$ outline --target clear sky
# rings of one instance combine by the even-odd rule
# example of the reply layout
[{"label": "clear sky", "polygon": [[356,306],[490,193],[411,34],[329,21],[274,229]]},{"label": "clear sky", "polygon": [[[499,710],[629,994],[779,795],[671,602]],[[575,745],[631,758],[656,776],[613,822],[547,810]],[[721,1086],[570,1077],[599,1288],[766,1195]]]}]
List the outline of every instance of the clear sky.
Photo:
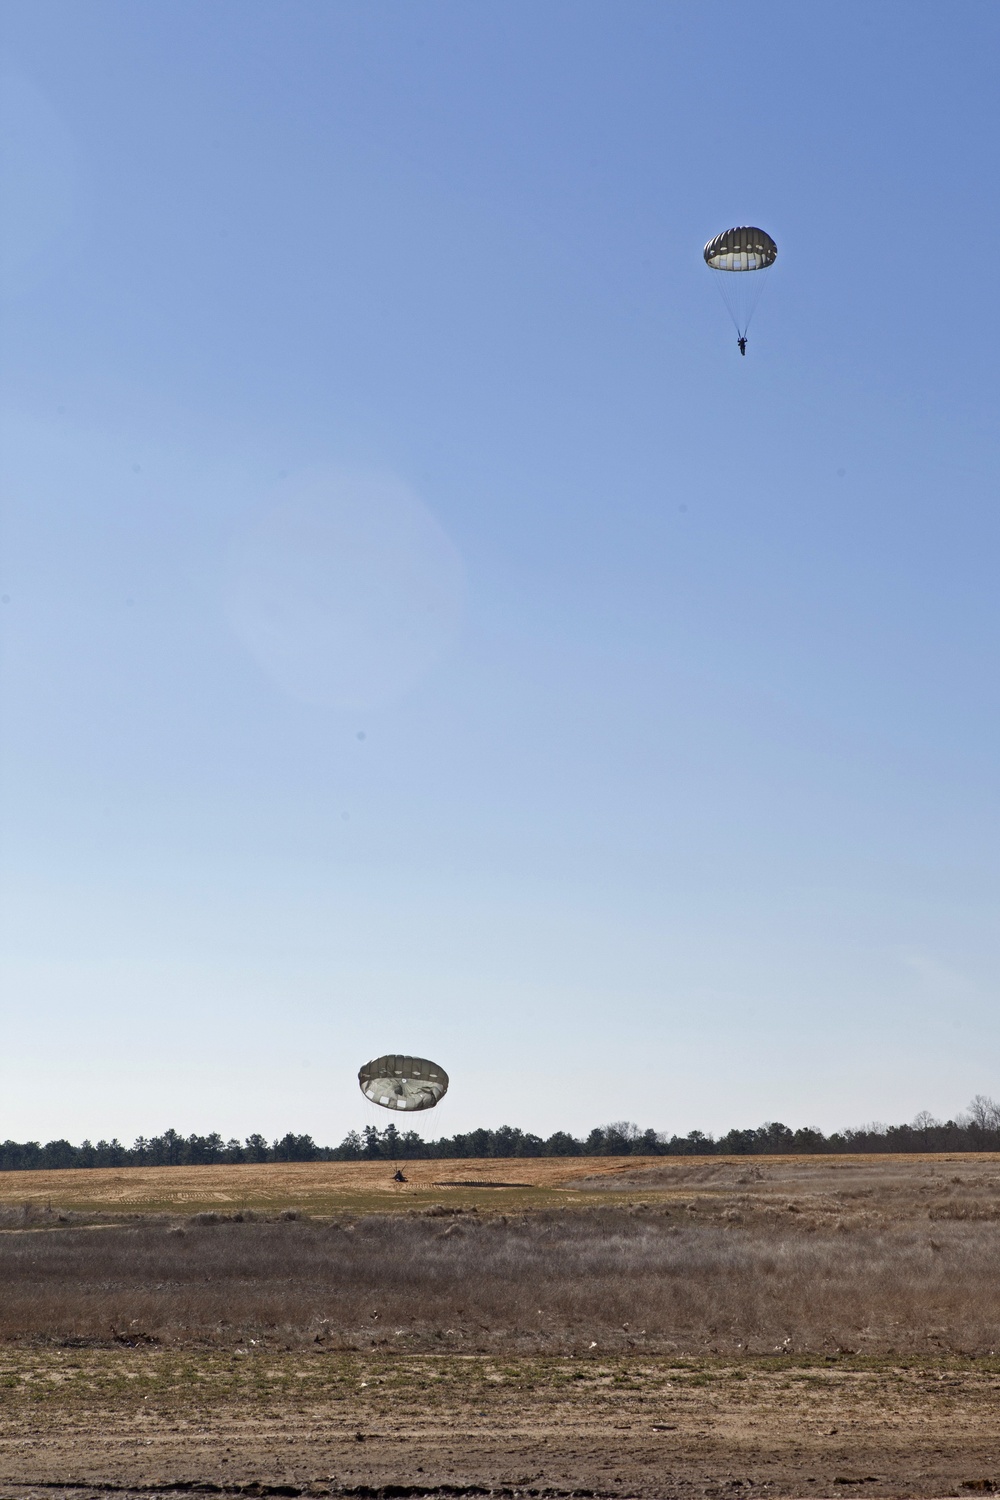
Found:
[{"label": "clear sky", "polygon": [[[625,1118],[669,1132],[781,1121],[830,1127],[959,1111],[975,1091],[1000,1093],[998,316],[996,294],[999,7],[992,3],[671,4],[664,0],[7,0],[3,13],[3,492],[0,543],[3,972],[0,1137],[296,1130],[333,1143],[366,1119],[356,1068],[382,1050],[426,1053],[452,1073],[450,1095],[419,1127],[437,1132],[508,1122],[543,1133]],[[780,246],[743,358],[700,252],[708,237],[740,223],[761,224]]]}]

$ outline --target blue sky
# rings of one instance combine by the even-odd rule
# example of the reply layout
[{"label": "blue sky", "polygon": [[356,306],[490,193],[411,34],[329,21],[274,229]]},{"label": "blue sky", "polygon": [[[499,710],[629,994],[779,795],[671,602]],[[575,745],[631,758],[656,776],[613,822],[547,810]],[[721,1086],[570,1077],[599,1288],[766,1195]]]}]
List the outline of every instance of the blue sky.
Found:
[{"label": "blue sky", "polygon": [[[976,1091],[1000,1093],[997,590],[996,302],[981,266],[997,240],[998,10],[990,4],[737,4],[175,0],[167,4],[9,2],[2,33],[4,161],[0,752],[4,1026],[0,1134],[22,1139],[201,1130],[308,1131],[325,1143],[367,1120],[356,1068],[382,1050],[422,1051],[450,1070],[453,1088],[426,1129],[512,1122],[543,1133],[624,1118],[673,1132],[776,1120],[824,1127],[958,1111]],[[730,223],[762,224],[780,251],[741,359],[700,247]]]}]

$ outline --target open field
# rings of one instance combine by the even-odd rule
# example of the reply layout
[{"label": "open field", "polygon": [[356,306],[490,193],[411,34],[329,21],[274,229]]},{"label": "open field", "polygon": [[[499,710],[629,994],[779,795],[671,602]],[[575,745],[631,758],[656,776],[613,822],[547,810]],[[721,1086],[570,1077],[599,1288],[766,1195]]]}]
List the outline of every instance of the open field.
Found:
[{"label": "open field", "polygon": [[[526,1208],[565,1200],[577,1180],[617,1174],[621,1164],[614,1159],[574,1159],[419,1161],[403,1164],[409,1181],[405,1186],[392,1182],[393,1167],[385,1162],[276,1164],[104,1169],[0,1173],[0,1208],[27,1203],[83,1212],[195,1213],[212,1210],[229,1213],[244,1210],[273,1213],[288,1209],[318,1215],[417,1208],[442,1199],[464,1204],[487,1203],[502,1195],[504,1203]],[[473,1189],[437,1188],[434,1183],[451,1180],[480,1180],[488,1182],[526,1184],[522,1187]]]},{"label": "open field", "polygon": [[[1000,1486],[1000,1157],[982,1156],[596,1159],[412,1163],[410,1186],[395,1191],[385,1163],[4,1174],[0,1184],[0,1498],[56,1487],[279,1486],[280,1492],[445,1493],[463,1490],[630,1496],[961,1495]],[[514,1188],[440,1185],[485,1181],[528,1184]]]},{"label": "open field", "polygon": [[[0,1173],[0,1211],[20,1212],[27,1203],[36,1212],[176,1214],[299,1211],[313,1215],[404,1211],[438,1202],[490,1211],[584,1205],[597,1193],[607,1202],[673,1205],[714,1216],[736,1213],[751,1218],[797,1211],[820,1222],[887,1223],[930,1217],[1000,1218],[1000,1154],[948,1154],[898,1156],[567,1158],[418,1161],[404,1163],[408,1184],[392,1183],[392,1169],[386,1162],[277,1164],[107,1169]],[[513,1187],[441,1186],[454,1183],[523,1184]]]},{"label": "open field", "polygon": [[215,1221],[205,1214],[172,1224],[168,1221],[29,1229],[0,1233],[0,1340],[22,1342],[152,1343],[163,1347],[384,1349],[509,1354],[648,1353],[732,1356],[782,1353],[991,1356],[1000,1352],[1000,1263],[994,1222],[944,1220],[891,1228],[820,1229],[789,1213],[777,1229],[766,1224],[678,1223],[673,1212],[599,1205],[591,1209],[498,1215],[440,1208],[410,1214],[366,1215],[344,1223],[311,1220]]}]

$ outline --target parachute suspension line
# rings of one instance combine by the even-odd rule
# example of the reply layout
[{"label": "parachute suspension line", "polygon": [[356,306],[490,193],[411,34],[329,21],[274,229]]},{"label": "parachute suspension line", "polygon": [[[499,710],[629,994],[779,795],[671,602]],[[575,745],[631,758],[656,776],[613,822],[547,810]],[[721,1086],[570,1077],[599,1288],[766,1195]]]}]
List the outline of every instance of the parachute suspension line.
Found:
[{"label": "parachute suspension line", "polygon": [[721,272],[713,272],[713,277],[724,305],[736,329],[738,336],[742,336],[744,332],[740,325],[735,308],[731,299],[727,294],[726,279],[731,273]]},{"label": "parachute suspension line", "polygon": [[761,297],[764,288],[766,272],[732,272],[721,270],[712,272],[721,297],[739,336],[745,337]]},{"label": "parachute suspension line", "polygon": [[[374,1132],[376,1137],[385,1133],[379,1130],[379,1120],[384,1118],[384,1111],[381,1115],[376,1105],[368,1095],[364,1093],[364,1115],[365,1119],[364,1138],[367,1142],[369,1131]],[[392,1162],[394,1173],[398,1166],[395,1149],[392,1158]],[[384,1160],[384,1158],[373,1158],[373,1160]]]},{"label": "parachute suspension line", "polygon": [[[420,1111],[435,1107],[447,1091],[449,1084],[448,1075],[440,1065],[428,1059],[399,1054],[386,1054],[367,1063],[358,1071],[359,1086],[373,1115],[376,1106],[394,1113]],[[399,1172],[399,1156],[394,1144],[393,1167]]]},{"label": "parachute suspension line", "polygon": [[[385,1054],[363,1065],[358,1074],[358,1084],[365,1098],[366,1133],[377,1138],[376,1109],[380,1108],[393,1113],[421,1111],[435,1107],[447,1092],[449,1084],[448,1075],[440,1065],[429,1059],[400,1054]],[[401,1183],[407,1180],[400,1166],[401,1153],[398,1143],[398,1128],[393,1120],[392,1152],[393,1180]]]},{"label": "parachute suspension line", "polygon": [[378,1122],[375,1105],[365,1096],[364,1112],[365,1120],[363,1134],[366,1142],[368,1138],[368,1133],[371,1129],[377,1132],[378,1128]]},{"label": "parachute suspension line", "polygon": [[766,268],[752,274],[751,284],[749,290],[748,304],[744,332],[744,336],[755,313],[766,284],[767,273]]}]

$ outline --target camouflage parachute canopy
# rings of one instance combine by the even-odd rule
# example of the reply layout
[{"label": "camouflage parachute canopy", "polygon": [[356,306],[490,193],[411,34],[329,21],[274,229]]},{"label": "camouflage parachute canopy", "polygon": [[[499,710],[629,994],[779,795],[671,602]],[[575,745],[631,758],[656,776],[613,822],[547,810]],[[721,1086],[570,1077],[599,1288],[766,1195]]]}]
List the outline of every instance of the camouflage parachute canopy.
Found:
[{"label": "camouflage parachute canopy", "polygon": [[704,259],[711,269],[735,272],[750,271],[769,268],[777,258],[777,247],[773,239],[764,231],[756,227],[742,226],[728,229],[708,242],[704,249]]},{"label": "camouflage parachute canopy", "polygon": [[358,1077],[361,1090],[372,1103],[394,1110],[415,1111],[433,1108],[446,1093],[449,1085],[448,1075],[439,1065],[426,1059],[405,1055],[385,1055],[367,1063],[360,1069]]}]

